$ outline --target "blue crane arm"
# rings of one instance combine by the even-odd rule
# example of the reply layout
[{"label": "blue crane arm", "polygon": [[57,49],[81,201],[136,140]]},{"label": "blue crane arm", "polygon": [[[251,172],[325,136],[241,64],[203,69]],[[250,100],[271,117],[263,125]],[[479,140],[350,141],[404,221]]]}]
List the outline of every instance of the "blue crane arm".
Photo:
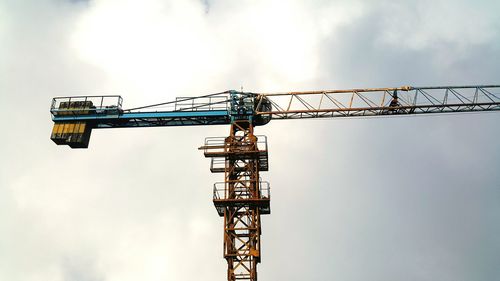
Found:
[{"label": "blue crane arm", "polygon": [[55,123],[64,122],[88,122],[92,124],[94,129],[95,128],[139,127],[172,126],[207,125],[211,125],[230,124],[229,112],[226,110],[207,110],[203,111],[163,111],[141,112],[121,112],[117,111],[98,114],[94,112],[87,114],[54,115],[52,119]]},{"label": "blue crane arm", "polygon": [[[228,124],[229,120],[227,108],[216,108],[195,102],[196,98],[188,99],[180,99],[179,101],[152,106],[126,110],[122,109],[122,98],[118,96],[75,96],[71,97],[62,97],[54,98],[50,110],[54,124],[51,138],[57,145],[68,145],[72,148],[87,148],[89,143],[91,133],[93,129],[102,128],[135,127],[172,126]],[[227,98],[223,97],[223,103]],[[184,104],[189,101],[189,105]],[[159,105],[163,108],[158,109]]]},{"label": "blue crane arm", "polygon": [[122,98],[118,96],[78,96],[53,98],[51,112],[54,125],[51,138],[56,144],[67,145],[73,148],[87,148],[92,129],[106,128],[176,126],[211,125],[229,124],[236,119],[246,119],[253,120],[254,125],[264,125],[271,119],[266,116],[256,116],[254,110],[256,103],[256,94],[230,91],[220,93],[190,98],[178,98],[174,101],[130,109],[122,110]]}]

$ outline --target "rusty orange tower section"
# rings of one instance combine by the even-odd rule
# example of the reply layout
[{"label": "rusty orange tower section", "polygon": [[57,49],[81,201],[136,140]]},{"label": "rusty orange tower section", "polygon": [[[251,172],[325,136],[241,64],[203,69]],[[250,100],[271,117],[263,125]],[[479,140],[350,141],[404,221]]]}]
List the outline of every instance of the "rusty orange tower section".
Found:
[{"label": "rusty orange tower section", "polygon": [[212,158],[210,170],[214,173],[224,173],[224,182],[214,183],[213,202],[219,215],[224,217],[224,256],[228,265],[227,276],[228,281],[243,280],[257,281],[257,265],[261,259],[261,215],[270,214],[270,193],[269,184],[261,180],[259,172],[268,170],[268,159],[267,142],[265,136],[254,136],[253,125],[249,120],[240,120],[232,123],[229,137],[223,138],[207,138],[203,147],[205,156]]}]

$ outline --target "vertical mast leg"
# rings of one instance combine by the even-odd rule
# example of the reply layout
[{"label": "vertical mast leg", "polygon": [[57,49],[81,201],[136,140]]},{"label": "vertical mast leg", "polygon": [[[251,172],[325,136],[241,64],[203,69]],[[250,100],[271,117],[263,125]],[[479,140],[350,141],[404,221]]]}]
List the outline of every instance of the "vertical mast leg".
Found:
[{"label": "vertical mast leg", "polygon": [[205,146],[205,156],[212,157],[211,172],[224,172],[226,180],[222,183],[216,183],[214,189],[214,204],[220,216],[224,216],[224,257],[228,264],[228,281],[244,280],[257,281],[257,266],[261,258],[260,238],[261,232],[261,225],[260,214],[270,214],[270,201],[269,186],[267,182],[262,182],[259,176],[259,171],[268,169],[267,154],[267,146],[263,136],[264,142],[258,140],[253,133],[253,126],[248,120],[235,121],[231,126],[230,136],[224,139],[207,138]]}]

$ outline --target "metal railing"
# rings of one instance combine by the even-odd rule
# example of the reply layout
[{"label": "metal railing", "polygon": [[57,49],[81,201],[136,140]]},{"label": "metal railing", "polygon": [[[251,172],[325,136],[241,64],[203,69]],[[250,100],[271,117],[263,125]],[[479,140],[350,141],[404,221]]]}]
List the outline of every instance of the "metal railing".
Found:
[{"label": "metal railing", "polygon": [[[229,151],[230,144],[226,143],[226,137],[207,137],[204,144],[203,149],[205,153],[223,153]],[[265,152],[268,150],[267,137],[264,135],[256,135],[257,139],[257,151],[261,152]],[[245,145],[239,145],[237,149],[243,150],[245,149]]]},{"label": "metal railing", "polygon": [[[214,184],[213,193],[213,199],[216,200],[240,199],[256,199],[250,197],[251,193],[249,189],[245,186],[240,186],[236,188],[230,196],[229,186],[229,182],[218,182]],[[257,199],[270,199],[270,186],[269,182],[260,180],[258,184],[258,190],[259,194]],[[233,194],[240,197],[234,198]],[[250,179],[244,182],[250,183]]]},{"label": "metal railing", "polygon": [[121,96],[117,95],[107,95],[103,96],[83,96],[61,97],[57,97],[52,99],[50,111],[53,116],[60,115],[75,115],[98,114],[117,114],[122,112],[122,106],[123,100]]},{"label": "metal railing", "polygon": [[174,111],[200,111],[223,110],[228,110],[228,97],[223,95],[218,96],[200,97],[196,98],[184,97],[177,97],[175,103],[174,107]]}]

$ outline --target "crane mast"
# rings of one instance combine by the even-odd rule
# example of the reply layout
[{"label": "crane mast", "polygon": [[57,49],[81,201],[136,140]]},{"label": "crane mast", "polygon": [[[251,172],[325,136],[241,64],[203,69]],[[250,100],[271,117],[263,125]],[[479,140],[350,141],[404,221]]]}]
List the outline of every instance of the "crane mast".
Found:
[{"label": "crane mast", "polygon": [[248,120],[241,119],[232,121],[229,138],[207,138],[204,146],[200,147],[204,152],[204,156],[212,158],[211,172],[224,172],[224,182],[214,184],[214,195],[213,202],[219,215],[224,218],[224,257],[227,261],[228,267],[227,275],[228,280],[257,280],[257,265],[260,261],[261,253],[260,246],[261,224],[260,215],[270,214],[270,202],[269,183],[261,181],[260,172],[268,170],[268,159],[266,139],[262,136],[255,136],[252,123]]},{"label": "crane mast", "polygon": [[437,113],[484,112],[500,110],[500,85],[484,85],[478,86],[433,87],[406,87],[271,93],[258,93],[230,91],[196,97],[178,98],[175,101],[122,110],[122,98],[118,96],[79,96],[54,98],[50,109],[54,123],[51,139],[58,145],[67,145],[73,148],[87,148],[92,129],[134,127],[150,127],[212,125],[230,125],[229,137],[208,137],[199,149],[204,151],[204,156],[211,159],[210,172],[224,174],[224,181],[215,183],[213,189],[213,203],[219,216],[223,217],[224,223],[223,253],[228,265],[227,274],[228,281],[244,280],[257,281],[257,265],[261,260],[261,215],[270,214],[270,184],[260,178],[260,172],[268,171],[269,167],[267,137],[254,135],[254,127],[265,125],[272,120],[319,118],[392,116]]}]

